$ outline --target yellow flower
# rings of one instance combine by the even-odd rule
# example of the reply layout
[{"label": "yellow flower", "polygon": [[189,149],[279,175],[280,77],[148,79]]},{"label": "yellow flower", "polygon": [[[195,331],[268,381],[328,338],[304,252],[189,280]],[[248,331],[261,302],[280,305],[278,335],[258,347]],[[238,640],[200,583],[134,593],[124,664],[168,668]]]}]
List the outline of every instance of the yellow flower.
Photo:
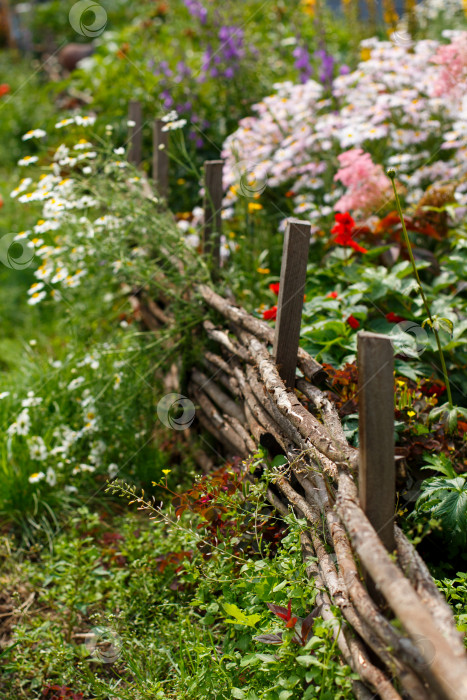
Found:
[{"label": "yellow flower", "polygon": [[254,213],[252,212],[257,211],[263,209],[263,206],[260,204],[256,202],[249,202],[248,205],[248,212],[250,213]]},{"label": "yellow flower", "polygon": [[414,411],[409,411],[408,410],[407,415],[411,418],[416,415],[416,412]]},{"label": "yellow flower", "polygon": [[233,239],[237,236],[236,235],[235,233],[231,231],[228,235],[229,235],[229,238]]},{"label": "yellow flower", "polygon": [[302,9],[304,13],[308,14],[311,17],[313,17],[315,13],[316,5],[316,0],[301,0]]},{"label": "yellow flower", "polygon": [[162,470],[162,473],[166,475],[169,475],[167,474],[171,473],[172,470],[168,469],[164,469],[166,470]]},{"label": "yellow flower", "polygon": [[403,387],[405,386],[405,382],[401,380],[397,380],[397,382],[398,386]]},{"label": "yellow flower", "polygon": [[180,178],[177,180],[177,184],[180,185],[182,185],[186,183],[186,180],[184,178]]},{"label": "yellow flower", "polygon": [[259,274],[270,274],[270,269],[268,268],[263,268],[260,267],[256,269]]}]

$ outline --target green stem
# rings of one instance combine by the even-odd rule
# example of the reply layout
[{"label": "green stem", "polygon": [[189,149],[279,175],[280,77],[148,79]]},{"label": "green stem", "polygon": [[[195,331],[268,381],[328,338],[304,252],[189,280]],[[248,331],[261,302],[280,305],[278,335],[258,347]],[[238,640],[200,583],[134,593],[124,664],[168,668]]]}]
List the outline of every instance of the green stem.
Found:
[{"label": "green stem", "polygon": [[438,332],[434,325],[428,302],[423,289],[414,258],[410,241],[406,227],[401,206],[400,201],[395,184],[395,171],[389,170],[387,174],[391,180],[394,193],[397,211],[401,222],[404,238],[414,273],[423,302],[431,327],[435,335],[437,345],[446,387],[448,398],[449,408],[453,409],[452,395],[444,356]]}]

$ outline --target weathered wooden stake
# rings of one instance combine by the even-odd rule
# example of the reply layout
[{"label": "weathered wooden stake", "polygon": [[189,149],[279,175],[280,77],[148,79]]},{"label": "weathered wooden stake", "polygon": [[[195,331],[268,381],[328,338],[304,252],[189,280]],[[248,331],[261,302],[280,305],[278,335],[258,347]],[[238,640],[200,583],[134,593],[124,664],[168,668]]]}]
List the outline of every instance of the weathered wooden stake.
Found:
[{"label": "weathered wooden stake", "polygon": [[392,344],[388,336],[360,331],[357,336],[358,350],[359,401],[359,437],[360,447],[359,492],[362,508],[388,551],[392,552],[395,548],[394,531],[395,499],[394,420],[394,353]]},{"label": "weathered wooden stake", "polygon": [[220,240],[222,229],[222,220],[221,216],[222,208],[223,191],[222,176],[224,164],[222,160],[216,160],[212,161],[206,161],[204,165],[204,174],[205,196],[204,201],[205,221],[203,235],[203,251],[206,256],[212,259],[212,265],[214,271],[220,268]]},{"label": "weathered wooden stake", "polygon": [[129,121],[134,122],[134,126],[129,126],[128,137],[129,137],[130,147],[128,155],[128,161],[134,165],[139,166],[142,160],[142,110],[141,103],[137,100],[131,100],[129,104],[128,117]]},{"label": "weathered wooden stake", "polygon": [[169,176],[168,140],[168,132],[161,131],[165,123],[160,119],[155,119],[153,127],[153,167],[152,176],[157,188],[158,193],[166,199],[168,194]]},{"label": "weathered wooden stake", "polygon": [[273,352],[280,376],[288,387],[293,389],[295,385],[295,379],[305,284],[310,240],[311,226],[308,222],[291,219],[288,222],[284,241],[279,290],[277,320],[273,348]]}]

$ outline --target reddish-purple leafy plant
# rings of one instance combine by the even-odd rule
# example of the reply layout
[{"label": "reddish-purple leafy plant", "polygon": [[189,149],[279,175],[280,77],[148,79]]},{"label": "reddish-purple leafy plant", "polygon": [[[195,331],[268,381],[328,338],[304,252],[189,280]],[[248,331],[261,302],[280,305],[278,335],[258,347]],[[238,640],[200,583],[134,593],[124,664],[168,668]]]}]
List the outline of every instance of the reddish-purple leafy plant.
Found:
[{"label": "reddish-purple leafy plant", "polygon": [[65,698],[69,700],[83,700],[84,696],[82,692],[75,692],[70,688],[65,686],[53,685],[47,684],[42,692],[42,697],[46,700],[61,700]]},{"label": "reddish-purple leafy plant", "polygon": [[[315,619],[319,613],[319,608],[315,608],[306,618],[302,618],[292,615],[291,606],[291,600],[289,600],[287,608],[277,605],[271,603],[267,603],[269,610],[282,620],[286,622],[286,629],[294,629],[294,635],[291,641],[298,644],[305,647]],[[267,644],[281,645],[283,641],[283,633],[277,634],[268,634],[255,636],[254,640]]]}]

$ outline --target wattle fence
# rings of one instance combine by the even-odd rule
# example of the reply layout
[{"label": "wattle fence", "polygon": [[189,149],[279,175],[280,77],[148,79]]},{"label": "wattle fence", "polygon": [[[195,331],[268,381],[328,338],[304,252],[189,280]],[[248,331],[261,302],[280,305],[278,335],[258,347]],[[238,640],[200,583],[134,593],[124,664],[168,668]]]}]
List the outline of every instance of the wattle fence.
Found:
[{"label": "wattle fence", "polygon": [[[310,223],[291,219],[285,232],[276,325],[274,329],[215,291],[214,286],[198,285],[194,292],[207,309],[204,327],[207,349],[201,366],[192,368],[186,391],[196,407],[197,425],[214,436],[226,456],[237,456],[246,460],[262,445],[274,456],[282,453],[289,462],[277,471],[266,495],[280,515],[292,510],[309,524],[300,537],[308,574],[318,592],[319,614],[326,620],[335,620],[334,633],[341,655],[360,679],[353,684],[356,697],[366,699],[463,700],[467,699],[467,658],[461,634],[457,631],[451,611],[436,586],[424,562],[395,522],[394,351],[388,336],[364,332],[358,333],[359,419],[360,449],[348,445],[338,413],[321,388],[327,377],[323,367],[298,346],[310,240]],[[215,282],[220,265],[219,246],[222,223],[222,161],[211,161],[205,164],[205,219],[202,245]],[[154,124],[153,183],[147,182],[148,192],[166,195],[168,187],[167,133],[158,119]],[[162,307],[142,290],[131,299],[148,329],[156,332],[170,321],[170,308]],[[139,167],[142,153],[142,110],[134,101],[129,110],[130,162]],[[212,461],[203,454],[200,462],[205,470]],[[339,608],[344,624],[339,624],[333,610]]]}]

